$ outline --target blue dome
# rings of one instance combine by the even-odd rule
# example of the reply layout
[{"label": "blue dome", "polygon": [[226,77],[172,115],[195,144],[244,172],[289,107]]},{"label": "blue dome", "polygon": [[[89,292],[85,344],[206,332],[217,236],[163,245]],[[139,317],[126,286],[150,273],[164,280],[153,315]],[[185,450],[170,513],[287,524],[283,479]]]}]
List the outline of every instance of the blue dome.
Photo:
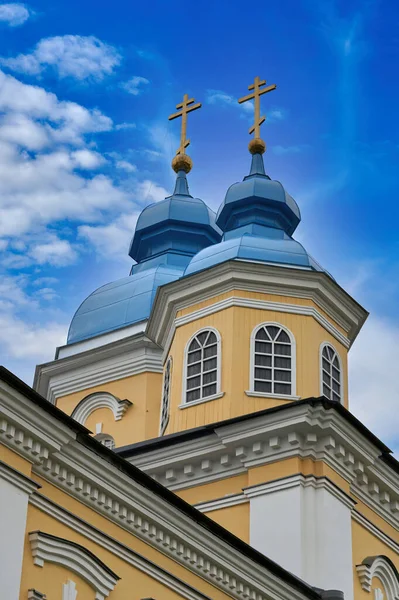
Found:
[{"label": "blue dome", "polygon": [[185,271],[185,275],[189,275],[227,261],[232,260],[239,260],[272,264],[282,264],[299,268],[323,271],[322,267],[308,254],[301,244],[291,238],[275,239],[260,237],[246,233],[241,236],[226,240],[209,248],[206,248],[197,254],[191,261]]},{"label": "blue dome", "polygon": [[[186,263],[187,265],[191,257],[205,247],[221,240],[222,233],[215,223],[215,213],[200,199],[194,198],[189,194],[186,176],[183,170],[178,172],[175,190],[173,195],[160,202],[150,205],[144,209],[139,217],[129,251],[129,255],[141,264],[143,269],[147,261],[164,253],[169,253],[169,262],[174,261],[181,264],[182,256],[187,256]],[[153,264],[151,260],[149,264]]]},{"label": "blue dome", "polygon": [[100,287],[85,300],[76,312],[71,322],[68,335],[67,343],[71,344],[148,319],[156,293],[158,287],[180,278],[183,273],[183,268],[173,268],[161,265],[118,280]]},{"label": "blue dome", "polygon": [[323,271],[321,267],[306,251],[302,245],[291,237],[301,219],[300,212],[295,200],[287,193],[281,183],[271,180],[265,173],[262,154],[253,154],[250,174],[241,182],[234,184],[228,189],[226,196],[217,213],[216,223],[224,231],[223,240],[219,243],[204,249],[194,256],[185,270],[186,276],[230,260],[261,262],[269,264],[284,265],[303,269]]}]

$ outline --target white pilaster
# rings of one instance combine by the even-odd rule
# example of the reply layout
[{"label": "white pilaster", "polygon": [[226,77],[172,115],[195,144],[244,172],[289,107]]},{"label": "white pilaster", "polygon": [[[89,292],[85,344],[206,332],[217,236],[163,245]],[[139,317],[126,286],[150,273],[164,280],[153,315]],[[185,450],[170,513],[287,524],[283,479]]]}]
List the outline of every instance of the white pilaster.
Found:
[{"label": "white pilaster", "polygon": [[354,502],[325,477],[304,476],[300,474],[243,490],[245,495],[250,498],[250,544],[258,550],[313,586],[325,589],[338,589],[344,592],[345,600],[353,600],[352,544],[351,529],[351,512]]},{"label": "white pilaster", "polygon": [[21,577],[25,533],[28,501],[29,495],[41,486],[1,461],[0,463],[0,570],[1,596],[5,598],[19,598],[20,583]]}]

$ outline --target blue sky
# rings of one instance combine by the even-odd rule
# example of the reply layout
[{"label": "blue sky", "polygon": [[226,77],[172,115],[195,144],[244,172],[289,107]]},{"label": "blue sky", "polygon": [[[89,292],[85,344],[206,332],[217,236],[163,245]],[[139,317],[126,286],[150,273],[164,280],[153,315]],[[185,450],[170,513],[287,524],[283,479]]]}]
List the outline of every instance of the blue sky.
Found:
[{"label": "blue sky", "polygon": [[228,186],[246,175],[250,160],[247,148],[251,111],[236,102],[256,74],[278,85],[277,90],[263,97],[263,111],[268,117],[262,131],[268,147],[265,159],[268,175],[281,181],[301,206],[302,220],[295,237],[372,314],[351,351],[351,410],[390,445],[397,448],[399,388],[396,375],[399,344],[399,282],[398,189],[399,129],[397,111],[399,96],[399,4],[393,0],[285,0],[258,3],[256,8],[236,0],[205,1],[176,5],[162,1],[147,3],[117,0],[112,3],[87,0],[51,2],[46,0],[23,4],[0,4],[0,353],[3,364],[30,383],[36,363],[53,359],[54,347],[64,342],[71,317],[82,300],[98,286],[128,274],[130,261],[126,254],[138,212],[148,203],[159,200],[172,191],[174,177],[169,164],[178,145],[178,123],[166,120],[185,91],[204,104],[189,120],[190,152],[194,162],[189,189],[216,210]]}]

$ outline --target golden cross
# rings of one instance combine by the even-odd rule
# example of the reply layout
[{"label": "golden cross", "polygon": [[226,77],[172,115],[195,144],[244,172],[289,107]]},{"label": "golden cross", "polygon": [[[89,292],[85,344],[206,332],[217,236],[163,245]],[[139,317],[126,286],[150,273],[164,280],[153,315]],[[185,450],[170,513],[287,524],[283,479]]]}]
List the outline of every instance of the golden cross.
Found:
[{"label": "golden cross", "polygon": [[259,77],[255,77],[254,84],[248,86],[248,90],[253,90],[253,93],[250,94],[239,99],[238,102],[241,104],[249,100],[254,99],[254,124],[249,130],[249,134],[255,133],[254,138],[260,138],[260,127],[264,122],[266,118],[264,116],[260,117],[260,96],[265,93],[269,92],[277,88],[275,84],[270,85],[262,89],[260,88],[266,84],[266,80],[262,80],[261,81]]},{"label": "golden cross", "polygon": [[186,139],[187,123],[187,114],[192,111],[201,108],[202,104],[201,103],[193,104],[195,101],[192,97],[190,100],[188,94],[184,94],[182,103],[176,105],[176,109],[181,110],[180,112],[177,112],[169,116],[169,120],[172,120],[178,117],[182,117],[180,146],[176,153],[177,155],[181,154],[185,154],[185,148],[190,144],[190,140]]}]

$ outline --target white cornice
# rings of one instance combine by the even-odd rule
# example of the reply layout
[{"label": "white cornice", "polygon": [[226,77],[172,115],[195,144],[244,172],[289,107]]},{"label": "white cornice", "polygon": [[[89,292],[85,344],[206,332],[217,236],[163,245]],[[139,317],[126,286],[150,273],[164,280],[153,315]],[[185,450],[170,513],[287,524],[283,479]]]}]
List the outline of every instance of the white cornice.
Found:
[{"label": "white cornice", "polygon": [[[64,436],[64,444],[58,447],[54,445],[48,447],[47,457],[39,454],[32,466],[33,472],[95,511],[109,519],[220,589],[237,600],[268,600],[271,596],[280,600],[306,600],[311,593],[310,588],[295,583],[287,572],[286,577],[275,573],[271,564],[256,561],[251,555],[240,551],[236,545],[226,540],[168,500],[146,487],[104,458],[103,454],[97,454],[76,440],[74,431]],[[13,405],[14,413],[11,418],[17,420],[29,413],[35,413],[35,420],[41,422],[41,428],[35,426],[26,418],[23,431],[7,426],[7,434],[3,438],[5,445],[14,449],[16,440],[31,438],[31,447],[40,449],[44,439],[52,439],[54,427],[45,410],[34,404],[27,398],[19,398],[15,391],[16,400]],[[0,422],[4,415],[4,403],[0,401]],[[68,427],[61,423],[59,429]]]},{"label": "white cornice", "polygon": [[162,350],[143,333],[133,336],[119,340],[107,345],[37,366],[35,375],[34,388],[42,395],[54,403],[60,397],[95,386],[145,372],[151,372],[162,373]]},{"label": "white cornice", "polygon": [[0,479],[4,479],[20,490],[30,495],[31,494],[41,488],[41,485],[31,479],[22,473],[13,468],[2,461],[0,461]]},{"label": "white cornice", "polygon": [[367,312],[346,293],[340,286],[324,273],[283,268],[276,266],[240,261],[230,261],[158,288],[151,315],[147,327],[148,336],[164,348],[168,346],[168,337],[176,319],[178,311],[223,293],[232,292],[236,289],[311,299],[348,333],[348,339],[352,344],[367,316]]},{"label": "white cornice", "polygon": [[95,600],[105,600],[113,589],[120,578],[90,552],[81,546],[64,539],[38,531],[28,533],[34,565],[43,567],[45,562],[48,562],[60,565],[77,574],[94,588],[96,593]]},{"label": "white cornice", "polygon": [[171,490],[178,490],[212,482],[248,471],[251,467],[263,465],[294,457],[322,460],[351,484],[351,492],[394,527],[399,529],[399,486],[397,478],[386,476],[387,465],[379,459],[380,451],[366,437],[362,435],[335,410],[327,410],[322,406],[305,404],[287,406],[284,410],[256,416],[223,426],[217,426],[204,437],[179,443],[178,437],[171,445],[157,448],[134,455],[127,459]]},{"label": "white cornice", "polygon": [[287,303],[267,301],[256,299],[245,298],[237,296],[230,297],[219,301],[207,307],[192,312],[186,315],[176,318],[174,323],[176,328],[196,320],[223,310],[233,307],[247,308],[309,316],[313,318],[341,343],[347,348],[350,346],[350,340],[339,331],[329,320],[324,317],[320,311],[313,307]]},{"label": "white cornice", "polygon": [[40,494],[35,494],[30,497],[29,502],[34,506],[71,529],[82,535],[86,538],[105,549],[132,566],[159,582],[188,600],[208,600],[207,597],[184,582],[171,575],[130,548],[101,531],[79,518],[77,518],[71,513]]}]

